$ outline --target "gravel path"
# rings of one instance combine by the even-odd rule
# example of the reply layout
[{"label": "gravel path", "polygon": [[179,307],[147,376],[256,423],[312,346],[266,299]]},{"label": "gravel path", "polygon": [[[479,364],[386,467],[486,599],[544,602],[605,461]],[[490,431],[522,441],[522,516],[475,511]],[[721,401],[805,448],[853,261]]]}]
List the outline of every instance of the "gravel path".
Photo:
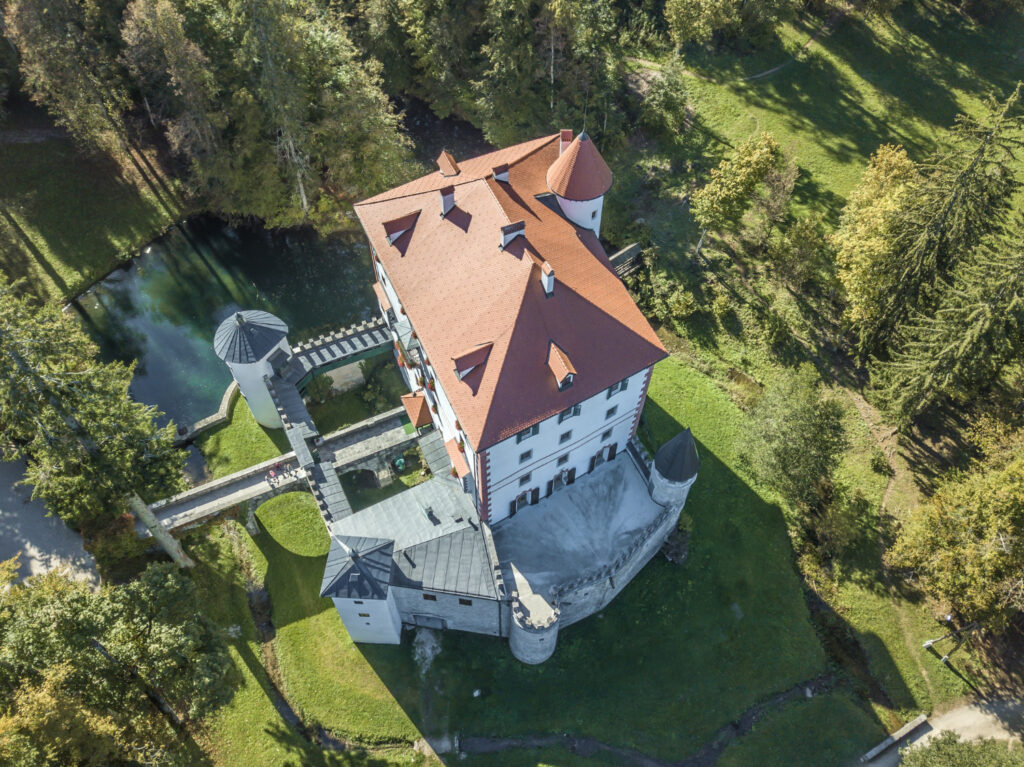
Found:
[{"label": "gravel path", "polygon": [[24,461],[0,462],[0,560],[5,560],[21,553],[21,576],[41,574],[63,566],[67,567],[74,578],[97,583],[98,579],[94,559],[83,548],[80,536],[68,528],[57,516],[47,516],[45,507],[39,500],[31,501],[31,487],[14,485],[23,477],[25,466]]},{"label": "gravel path", "polygon": [[[911,744],[923,744],[945,731],[956,731],[965,740],[984,738],[1020,742],[1024,736],[1024,701],[1012,701],[1000,700],[990,701],[982,700],[959,706],[945,713],[932,716],[925,725],[919,728],[905,741],[899,744],[899,749]],[[896,767],[900,764],[898,747],[894,746],[870,763],[868,767]]]}]

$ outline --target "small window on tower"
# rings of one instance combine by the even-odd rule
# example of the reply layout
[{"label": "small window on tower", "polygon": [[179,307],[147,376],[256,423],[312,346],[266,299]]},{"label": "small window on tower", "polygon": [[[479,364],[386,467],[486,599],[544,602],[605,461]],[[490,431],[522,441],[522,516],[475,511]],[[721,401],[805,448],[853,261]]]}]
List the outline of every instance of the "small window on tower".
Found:
[{"label": "small window on tower", "polygon": [[611,438],[612,434],[612,429],[608,429],[602,433],[601,438],[602,442],[606,441]]},{"label": "small window on tower", "polygon": [[613,407],[608,409],[606,413],[606,420],[607,420],[615,416],[617,412],[617,406],[613,406]]},{"label": "small window on tower", "polygon": [[459,604],[463,606],[472,606],[472,600],[470,599],[463,598],[459,598]]},{"label": "small window on tower", "polygon": [[370,617],[370,614],[368,613],[358,613],[359,617],[366,618]]},{"label": "small window on tower", "polygon": [[560,435],[559,444],[563,444],[569,441],[572,435],[572,430],[567,431]]},{"label": "small window on tower", "polygon": [[595,209],[596,210],[592,211],[591,217],[592,219],[596,219],[597,214],[597,210]]},{"label": "small window on tower", "polygon": [[523,486],[529,483],[531,479],[531,473],[527,473],[519,478],[519,486]]},{"label": "small window on tower", "polygon": [[423,599],[427,601],[436,601],[436,596],[432,594],[423,594]]},{"label": "small window on tower", "polygon": [[520,453],[519,460],[520,464],[524,463],[529,460],[532,456],[532,450],[528,450]]},{"label": "small window on tower", "polygon": [[557,466],[561,466],[569,462],[569,454],[564,454],[557,459]]}]

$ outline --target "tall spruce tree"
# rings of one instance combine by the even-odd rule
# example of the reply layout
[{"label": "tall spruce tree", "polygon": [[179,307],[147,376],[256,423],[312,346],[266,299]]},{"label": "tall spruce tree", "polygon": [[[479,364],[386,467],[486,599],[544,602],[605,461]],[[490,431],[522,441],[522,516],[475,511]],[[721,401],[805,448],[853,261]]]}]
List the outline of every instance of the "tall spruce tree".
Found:
[{"label": "tall spruce tree", "polygon": [[890,361],[879,365],[875,372],[875,386],[881,390],[891,412],[903,423],[944,397],[967,401],[997,378],[1005,365],[1024,351],[1024,227],[1024,218],[1007,234],[987,239],[954,273],[951,284],[942,290],[937,311],[932,317],[920,316],[906,328],[898,345],[899,350]]},{"label": "tall spruce tree", "polygon": [[193,564],[176,541],[156,523],[141,496],[161,496],[181,488],[183,454],[173,447],[174,425],[156,426],[157,410],[133,401],[128,394],[133,368],[119,363],[97,363],[96,350],[79,325],[50,305],[37,305],[17,295],[16,288],[0,281],[0,429],[4,458],[27,458],[26,480],[55,513],[77,527],[88,527],[130,509],[148,525],[168,553],[181,565]]},{"label": "tall spruce tree", "polygon": [[7,36],[17,49],[25,88],[34,100],[48,108],[58,121],[85,145],[107,151],[118,151],[125,147],[123,116],[130,104],[122,72],[117,62],[115,41],[118,12],[117,3],[81,2],[74,0],[8,0],[3,11]]},{"label": "tall spruce tree", "polygon": [[961,115],[957,119],[946,142],[921,168],[924,178],[915,191],[913,204],[904,208],[895,227],[894,259],[889,268],[895,277],[890,291],[882,297],[881,311],[859,325],[861,353],[887,352],[895,334],[914,312],[933,313],[940,281],[947,278],[952,270],[984,237],[1002,227],[1013,194],[1020,186],[1013,169],[1015,152],[1024,142],[1021,137],[1024,120],[1020,107],[1021,87],[1019,83],[1013,93],[1003,102],[990,101],[985,114],[979,119]]}]

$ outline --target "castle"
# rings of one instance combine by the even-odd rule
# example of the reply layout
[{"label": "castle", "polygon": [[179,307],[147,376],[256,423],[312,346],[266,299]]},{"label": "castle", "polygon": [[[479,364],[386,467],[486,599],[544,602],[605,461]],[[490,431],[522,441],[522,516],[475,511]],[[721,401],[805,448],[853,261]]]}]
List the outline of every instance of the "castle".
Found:
[{"label": "castle", "polygon": [[[462,161],[443,151],[437,171],[356,204],[355,210],[370,243],[375,281],[373,287],[398,366],[411,393],[402,399],[413,427],[434,427],[451,470],[357,513],[323,515],[332,539],[320,593],[332,599],[351,637],[358,642],[399,643],[403,625],[455,629],[506,637],[516,658],[534,664],[551,657],[560,628],[585,618],[607,605],[651,558],[675,526],[700,464],[688,429],[667,442],[650,461],[635,438],[653,366],[668,354],[613,270],[599,240],[604,196],[612,185],[612,174],[588,135],[563,132]],[[270,426],[282,424],[271,375],[287,369],[290,350],[271,314],[255,323],[223,326],[227,337],[251,339],[246,354],[223,354],[258,420]]]}]

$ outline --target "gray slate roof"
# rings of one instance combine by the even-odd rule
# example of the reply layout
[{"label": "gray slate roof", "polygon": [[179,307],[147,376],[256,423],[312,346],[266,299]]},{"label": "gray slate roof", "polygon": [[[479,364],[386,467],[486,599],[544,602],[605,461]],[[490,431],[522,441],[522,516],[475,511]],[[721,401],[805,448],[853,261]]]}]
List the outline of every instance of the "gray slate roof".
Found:
[{"label": "gray slate roof", "polygon": [[665,478],[671,481],[684,482],[694,477],[700,468],[700,462],[694,439],[689,428],[686,428],[659,448],[655,456],[655,468]]},{"label": "gray slate roof", "polygon": [[215,333],[213,346],[216,353],[224,362],[239,363],[252,363],[264,358],[288,332],[288,327],[282,320],[267,312],[259,310],[245,310],[231,315],[222,322]]},{"label": "gray slate roof", "polygon": [[391,585],[478,596],[496,599],[497,594],[478,516],[472,502],[453,478],[445,476],[431,479],[356,513],[331,522],[328,526],[333,536],[394,539]]},{"label": "gray slate roof", "polygon": [[326,597],[365,599],[385,599],[389,586],[394,546],[393,541],[384,539],[349,536],[332,536],[331,544],[325,566],[320,595]]}]

